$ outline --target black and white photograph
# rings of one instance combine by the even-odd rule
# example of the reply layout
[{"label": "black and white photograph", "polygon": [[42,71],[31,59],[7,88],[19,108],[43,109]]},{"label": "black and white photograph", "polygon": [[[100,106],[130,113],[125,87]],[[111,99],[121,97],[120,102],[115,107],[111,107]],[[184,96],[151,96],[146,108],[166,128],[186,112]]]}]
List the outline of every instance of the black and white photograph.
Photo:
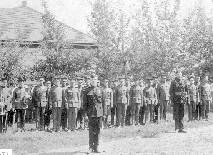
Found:
[{"label": "black and white photograph", "polygon": [[0,0],[0,155],[140,155],[213,155],[213,0]]}]

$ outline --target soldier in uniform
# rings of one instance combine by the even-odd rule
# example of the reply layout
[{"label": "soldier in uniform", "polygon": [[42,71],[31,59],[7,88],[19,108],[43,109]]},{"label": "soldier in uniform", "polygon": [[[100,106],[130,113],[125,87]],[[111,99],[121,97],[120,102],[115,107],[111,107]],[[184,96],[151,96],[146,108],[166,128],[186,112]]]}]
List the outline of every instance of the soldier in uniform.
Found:
[{"label": "soldier in uniform", "polygon": [[73,131],[75,131],[76,127],[76,121],[78,109],[80,109],[80,93],[78,89],[78,88],[75,87],[75,81],[76,80],[72,79],[70,81],[70,85],[65,91],[65,95],[64,93],[65,99],[66,108],[68,109],[68,132]]},{"label": "soldier in uniform", "polygon": [[7,115],[6,111],[10,111],[11,109],[12,108],[10,103],[11,97],[10,89],[7,86],[7,80],[6,78],[2,78],[1,81],[2,82],[2,86],[0,88],[0,133],[2,133],[4,128],[5,130],[6,128],[6,126],[5,126],[7,122],[6,123],[7,119]]},{"label": "soldier in uniform", "polygon": [[[127,125],[131,125],[130,118],[131,120],[131,109],[130,102],[130,98],[128,98],[127,103],[127,107],[125,120],[125,124]],[[129,76],[126,78],[126,82],[127,92],[129,94],[131,86],[131,78]]]},{"label": "soldier in uniform", "polygon": [[182,73],[181,71],[177,71],[177,75],[175,79],[171,82],[170,90],[170,94],[171,102],[173,106],[175,122],[175,130],[179,130],[178,132],[182,133],[186,133],[187,132],[183,130],[184,128],[183,124],[184,110],[184,104],[186,101],[186,91],[187,93],[186,87],[182,78]]},{"label": "soldier in uniform", "polygon": [[120,85],[117,87],[115,95],[116,99],[117,108],[118,116],[117,114],[118,118],[118,127],[124,127],[125,123],[126,112],[128,104],[128,100],[129,96],[128,89],[126,86],[125,81],[126,78],[124,77],[119,77]]},{"label": "soldier in uniform", "polygon": [[98,148],[99,144],[99,141],[100,127],[102,123],[101,119],[106,116],[106,106],[103,99],[103,90],[98,87],[97,86],[97,82],[98,78],[96,75],[92,75],[91,78],[91,86],[89,87],[85,90],[84,107],[84,113],[85,111],[89,119],[89,146],[90,152],[94,152],[98,153],[99,152]]},{"label": "soldier in uniform", "polygon": [[189,117],[189,121],[195,120],[196,118],[196,106],[198,102],[197,98],[198,96],[198,89],[196,85],[194,84],[195,82],[195,78],[194,76],[190,76],[189,78],[190,82],[190,84],[188,88],[189,95],[188,93],[188,95],[189,99],[188,97],[189,102],[187,103],[189,103],[188,108]]},{"label": "soldier in uniform", "polygon": [[163,76],[162,74],[162,82],[163,82],[160,86],[159,90],[159,94],[160,108],[160,119],[162,119],[166,121],[166,117],[167,109],[169,102],[170,98],[169,91],[170,86],[167,82],[167,77],[165,73]]},{"label": "soldier in uniform", "polygon": [[209,84],[208,83],[208,75],[204,74],[201,78],[202,82],[198,88],[199,95],[201,107],[201,114],[203,121],[208,121],[208,115],[210,108],[211,93],[211,89]]},{"label": "soldier in uniform", "polygon": [[159,110],[160,104],[159,100],[160,102],[159,98],[159,94],[160,86],[158,82],[158,76],[154,75],[153,77],[154,81],[153,79],[153,85],[151,85],[155,88],[157,97],[156,104],[154,106],[154,112],[153,117],[155,118],[153,118],[155,123],[157,123],[159,118]]},{"label": "soldier in uniform", "polygon": [[[64,131],[68,131],[67,126],[67,117],[68,119],[67,115],[68,111],[67,113],[67,108],[65,106],[65,98],[66,97],[62,96],[62,105],[61,110],[62,108],[61,117],[61,122],[62,130]],[[64,77],[62,79],[62,90],[64,95],[64,91],[68,88],[67,83],[67,79],[68,78]]]},{"label": "soldier in uniform", "polygon": [[[113,103],[111,109],[111,125],[114,126],[116,122],[116,125],[118,121],[117,120],[118,120],[117,111],[116,105],[117,105],[116,95],[114,94],[116,94],[117,84],[117,79],[115,79],[111,82],[113,82],[111,87],[113,92]],[[116,119],[115,118],[116,116]]]},{"label": "soldier in uniform", "polygon": [[78,78],[78,86],[77,88],[79,92],[80,98],[79,102],[79,106],[77,114],[77,124],[79,125],[77,125],[79,129],[84,129],[84,125],[83,110],[83,80],[82,78]]},{"label": "soldier in uniform", "polygon": [[25,79],[21,77],[19,78],[18,79],[18,88],[15,89],[13,93],[12,103],[13,105],[13,110],[14,108],[16,110],[16,114],[18,118],[17,123],[17,127],[18,131],[25,131],[25,118],[27,105],[26,103],[27,93],[24,87],[24,83]]},{"label": "soldier in uniform", "polygon": [[[199,120],[197,121],[201,120],[201,113],[202,109],[201,111],[201,105],[200,100],[201,102],[200,98],[199,93],[198,91],[198,95],[197,98],[198,96],[197,100],[196,111],[196,120]],[[197,90],[199,88],[200,84],[200,78],[198,77],[196,84]]]},{"label": "soldier in uniform", "polygon": [[33,98],[35,106],[37,113],[36,112],[37,120],[37,128],[39,131],[43,131],[45,130],[44,127],[44,118],[45,110],[47,103],[47,98],[46,94],[47,89],[45,85],[44,86],[45,79],[42,77],[40,77],[39,80],[40,84],[34,88],[33,93]]},{"label": "soldier in uniform", "polygon": [[111,108],[113,105],[113,92],[111,88],[109,88],[109,80],[106,79],[105,82],[104,97],[104,101],[107,107],[107,112],[106,119],[104,121],[104,127],[106,128],[110,125],[108,121],[109,116],[111,116]]},{"label": "soldier in uniform", "polygon": [[47,89],[46,94],[47,92],[47,103],[45,111],[45,119],[44,117],[45,121],[45,126],[47,126],[47,127],[46,131],[49,132],[51,132],[50,125],[50,117],[52,113],[52,105],[50,103],[50,95],[51,85],[51,81],[47,79],[46,85]]},{"label": "soldier in uniform", "polygon": [[144,89],[143,91],[144,101],[144,105],[146,110],[145,111],[145,124],[148,123],[153,123],[154,113],[154,108],[157,102],[156,103],[157,98],[156,89],[152,86],[152,82],[153,78],[149,77],[147,79],[147,85]]},{"label": "soldier in uniform", "polygon": [[140,88],[139,84],[137,80],[134,85],[130,88],[130,98],[131,114],[132,114],[131,123],[133,126],[136,125],[140,124],[139,123],[139,112],[140,108],[143,104],[143,93],[141,87]]},{"label": "soldier in uniform", "polygon": [[[143,95],[142,102],[143,104],[141,106],[139,112],[139,121],[140,125],[144,125],[145,123],[144,124],[144,119],[146,108],[145,103],[144,105],[145,100],[144,102],[144,97]],[[145,87],[145,85],[142,79],[139,83],[139,85],[141,89],[142,92],[142,94]]]},{"label": "soldier in uniform", "polygon": [[85,91],[87,91],[85,90],[91,86],[91,83],[90,78],[91,80],[90,76],[86,76],[85,79],[85,84],[87,85],[82,88],[82,92],[81,97],[82,95],[81,102],[81,107],[83,108],[83,115],[82,113],[83,117],[83,127],[85,131],[88,127],[88,116],[87,118],[84,114],[85,114],[84,108],[84,104],[86,103],[84,103],[86,95]]},{"label": "soldier in uniform", "polygon": [[61,122],[62,100],[62,92],[63,90],[61,86],[60,85],[60,77],[56,76],[54,78],[54,85],[50,90],[50,104],[52,105],[53,121],[53,130],[54,132],[58,132],[62,131],[60,129]]}]

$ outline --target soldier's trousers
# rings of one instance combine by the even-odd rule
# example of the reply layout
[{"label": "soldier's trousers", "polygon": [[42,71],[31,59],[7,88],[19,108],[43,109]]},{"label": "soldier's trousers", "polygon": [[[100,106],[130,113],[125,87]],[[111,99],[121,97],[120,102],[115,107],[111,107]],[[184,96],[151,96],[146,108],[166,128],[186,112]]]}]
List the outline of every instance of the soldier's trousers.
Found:
[{"label": "soldier's trousers", "polygon": [[126,115],[125,119],[125,123],[126,125],[130,125],[132,123],[130,122],[131,116],[131,106],[127,106]]},{"label": "soldier's trousers", "polygon": [[161,103],[160,108],[160,119],[166,120],[166,116],[168,103],[170,101],[166,100],[164,100],[159,103]]},{"label": "soldier's trousers", "polygon": [[193,101],[192,100],[188,106],[188,118],[191,122],[191,120],[195,120],[196,118],[196,103]]},{"label": "soldier's trousers", "polygon": [[202,119],[208,119],[208,114],[210,110],[210,103],[209,105],[210,101],[208,100],[202,100],[201,111]]},{"label": "soldier's trousers", "polygon": [[127,105],[123,103],[119,103],[117,104],[118,112],[118,126],[121,126],[119,125],[124,126],[126,113],[127,107]]},{"label": "soldier's trousers", "polygon": [[201,106],[200,102],[197,106],[196,104],[196,120],[200,120],[202,116],[201,113],[202,109]]},{"label": "soldier's trousers", "polygon": [[134,124],[138,125],[139,121],[139,117],[140,103],[134,103],[131,108],[132,108],[131,111],[132,117],[131,121],[132,125],[136,125]]},{"label": "soldier's trousers", "polygon": [[109,105],[107,105],[107,114],[105,120],[103,121],[104,123],[104,127],[107,127],[109,124],[109,116],[111,116],[111,106]]},{"label": "soldier's trousers", "polygon": [[101,117],[89,117],[89,147],[92,149],[97,149],[97,148],[99,144],[99,143],[100,127],[102,122],[101,121]]},{"label": "soldier's trousers", "polygon": [[76,119],[77,123],[77,127],[84,128],[85,128],[85,124],[84,120],[85,122],[83,114],[83,110],[81,107],[77,112],[77,121]]},{"label": "soldier's trousers", "polygon": [[52,111],[50,109],[46,109],[45,112],[44,121],[45,123],[45,127],[46,125],[49,129],[50,125],[50,119]]},{"label": "soldier's trousers", "polygon": [[159,104],[155,105],[154,106],[154,111],[153,115],[154,119],[153,117],[155,123],[156,122],[158,121],[159,113],[159,106],[160,108]]},{"label": "soldier's trousers", "polygon": [[152,123],[153,121],[154,105],[152,104],[147,104],[146,106],[145,119],[145,123]]},{"label": "soldier's trousers", "polygon": [[3,133],[3,129],[7,126],[5,126],[6,116],[4,115],[0,115],[0,133]]},{"label": "soldier's trousers", "polygon": [[72,131],[74,131],[76,128],[76,121],[78,109],[74,107],[70,107],[68,110],[68,129]]},{"label": "soldier's trousers", "polygon": [[60,131],[61,119],[61,111],[62,111],[61,107],[54,107],[53,110],[53,131]]},{"label": "soldier's trousers", "polygon": [[115,125],[115,119],[116,111],[116,107],[114,105],[111,109],[111,125]]},{"label": "soldier's trousers", "polygon": [[183,130],[181,129],[183,129],[183,125],[184,111],[184,104],[180,102],[182,101],[180,101],[178,102],[177,100],[174,104],[174,108],[173,108],[175,116],[175,129]]},{"label": "soldier's trousers", "polygon": [[67,115],[68,117],[67,113],[67,109],[65,108],[63,108],[61,114],[61,123],[62,129],[68,128],[67,127]]},{"label": "soldier's trousers", "polygon": [[37,107],[37,128],[40,130],[44,130],[44,119],[45,111],[45,107]]},{"label": "soldier's trousers", "polygon": [[145,120],[146,110],[147,106],[143,105],[140,109],[139,114],[139,121],[142,126],[145,122]]},{"label": "soldier's trousers", "polygon": [[26,109],[16,109],[17,121],[17,128],[19,129],[23,129],[25,126],[25,121]]}]

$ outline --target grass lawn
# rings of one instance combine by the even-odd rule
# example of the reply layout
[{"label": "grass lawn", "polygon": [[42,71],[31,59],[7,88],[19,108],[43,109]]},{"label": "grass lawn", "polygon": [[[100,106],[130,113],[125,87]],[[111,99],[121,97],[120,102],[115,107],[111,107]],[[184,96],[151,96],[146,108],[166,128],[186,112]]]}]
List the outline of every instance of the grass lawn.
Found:
[{"label": "grass lawn", "polygon": [[[80,146],[88,144],[88,131],[80,131],[72,133],[63,132],[59,133],[53,133],[34,131],[29,131],[17,133],[13,133],[11,128],[9,128],[7,134],[0,134],[0,148],[5,149],[13,149],[14,154],[24,154],[35,153],[47,150],[74,147]],[[124,128],[118,129],[115,128],[105,129],[101,132],[103,143],[114,139],[120,139],[124,138],[140,136],[144,138],[156,138],[159,134],[167,132],[174,131],[174,122],[171,118],[171,115],[168,115],[170,122],[160,122],[159,124],[155,124],[140,126],[136,126],[134,127],[128,126]],[[213,124],[212,121],[204,122],[200,121],[190,122],[186,122],[187,116],[185,116],[184,121],[185,128],[194,128],[203,126],[207,126]],[[35,128],[35,124],[26,124],[26,128],[29,130]],[[210,120],[213,120],[213,114],[210,115]]]}]

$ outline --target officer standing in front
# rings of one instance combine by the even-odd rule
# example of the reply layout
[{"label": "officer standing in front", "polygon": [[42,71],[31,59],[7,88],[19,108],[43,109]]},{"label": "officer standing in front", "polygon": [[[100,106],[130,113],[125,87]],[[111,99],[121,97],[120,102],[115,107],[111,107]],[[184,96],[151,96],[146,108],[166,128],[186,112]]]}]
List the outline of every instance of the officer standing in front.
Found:
[{"label": "officer standing in front", "polygon": [[88,117],[89,119],[89,148],[90,152],[94,152],[98,153],[99,152],[98,148],[99,144],[99,141],[100,127],[102,123],[102,117],[105,117],[106,115],[106,106],[103,99],[103,92],[101,88],[97,87],[97,82],[98,78],[97,75],[92,75],[91,78],[91,86],[89,87],[85,90],[84,105],[84,111]]},{"label": "officer standing in front", "polygon": [[60,77],[55,76],[54,81],[54,85],[50,90],[50,104],[52,105],[53,115],[53,131],[56,132],[61,132],[60,128],[61,122],[61,112],[62,108],[61,110],[62,104],[62,92],[63,90],[61,86],[60,85]]},{"label": "officer standing in front", "polygon": [[174,114],[175,122],[175,130],[180,130],[177,132],[181,133],[185,133],[187,132],[183,130],[184,128],[183,124],[184,112],[184,104],[186,101],[186,87],[183,80],[182,79],[182,73],[181,71],[177,71],[176,78],[171,82],[170,91],[171,104],[173,105]]}]

